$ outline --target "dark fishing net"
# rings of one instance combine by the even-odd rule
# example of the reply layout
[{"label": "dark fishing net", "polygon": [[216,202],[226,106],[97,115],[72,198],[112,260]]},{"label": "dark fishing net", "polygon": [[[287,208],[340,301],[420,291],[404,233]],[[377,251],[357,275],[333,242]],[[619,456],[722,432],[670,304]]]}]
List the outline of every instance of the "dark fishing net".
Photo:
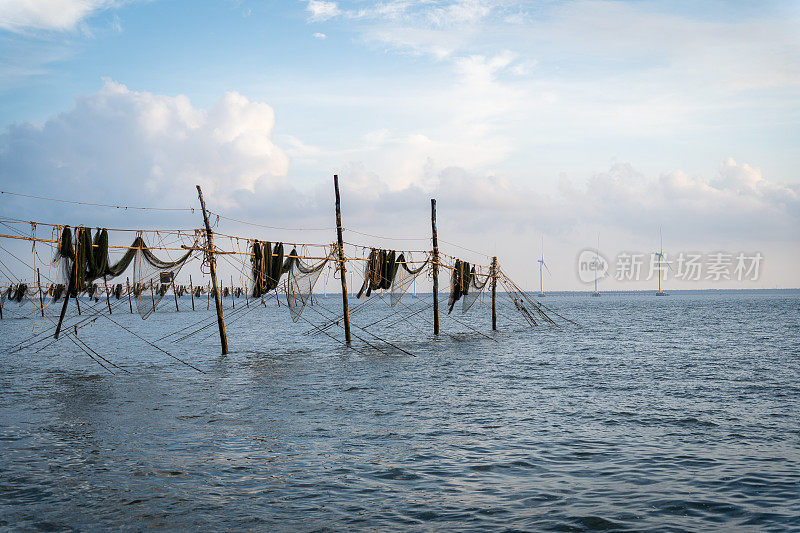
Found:
[{"label": "dark fishing net", "polygon": [[[398,262],[398,256],[394,250],[384,250],[372,249],[364,268],[364,281],[361,288],[357,294],[357,298],[360,298],[365,291],[368,298],[374,290],[390,290],[400,265]],[[401,253],[400,257],[404,257]]]},{"label": "dark fishing net", "polygon": [[59,274],[59,283],[64,285],[69,295],[74,297],[84,293],[94,296],[99,286],[93,282],[98,279],[108,280],[121,275],[133,264],[134,292],[137,310],[144,320],[156,309],[168,286],[192,254],[192,249],[175,261],[164,261],[155,256],[146,244],[141,236],[137,236],[131,245],[117,262],[111,263],[109,259],[108,233],[106,229],[98,229],[92,239],[92,229],[81,227],[75,228],[74,232],[66,225],[62,230],[55,257]]},{"label": "dark fishing net", "polygon": [[451,313],[456,302],[469,293],[471,274],[470,263],[456,259],[454,266],[451,273],[451,290],[448,305],[448,314]]},{"label": "dark fishing net", "polygon": [[282,275],[287,272],[290,265],[289,261],[284,260],[284,249],[282,243],[277,243],[273,248],[270,242],[266,242],[254,241],[252,248],[252,274],[250,284],[250,291],[253,296],[257,298],[277,288]]},{"label": "dark fishing net", "polygon": [[468,283],[469,287],[467,292],[462,295],[462,314],[465,314],[474,304],[486,286],[490,278],[490,276],[477,275],[475,267],[472,267],[469,277]]}]

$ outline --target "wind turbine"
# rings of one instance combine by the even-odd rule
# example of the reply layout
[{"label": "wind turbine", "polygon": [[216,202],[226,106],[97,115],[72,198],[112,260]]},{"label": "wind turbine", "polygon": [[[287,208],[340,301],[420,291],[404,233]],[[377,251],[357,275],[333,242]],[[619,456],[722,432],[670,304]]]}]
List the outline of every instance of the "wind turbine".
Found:
[{"label": "wind turbine", "polygon": [[594,291],[592,294],[593,297],[600,297],[601,293],[598,291],[597,286],[598,273],[600,265],[599,256],[599,232],[598,234],[597,241],[597,245],[594,264],[595,268]]},{"label": "wind turbine", "polygon": [[537,262],[539,263],[540,277],[540,290],[539,297],[543,297],[546,295],[543,291],[543,267],[547,269],[550,274],[549,268],[546,264],[544,260],[543,253],[543,235],[542,238],[541,258]]},{"label": "wind turbine", "polygon": [[[668,293],[663,292],[661,286],[661,281],[662,275],[661,264],[664,259],[663,248],[663,239],[662,230],[659,226],[660,246],[660,251],[654,253],[658,259],[658,291],[656,292],[656,296],[666,296]],[[666,265],[671,269],[669,262],[666,262]]]}]

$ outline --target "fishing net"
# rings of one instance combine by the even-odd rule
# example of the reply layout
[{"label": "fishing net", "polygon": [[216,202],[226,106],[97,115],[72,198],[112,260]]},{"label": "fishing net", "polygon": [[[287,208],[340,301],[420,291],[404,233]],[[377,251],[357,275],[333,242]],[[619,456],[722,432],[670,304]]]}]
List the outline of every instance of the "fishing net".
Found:
[{"label": "fishing net", "polygon": [[288,275],[284,283],[284,289],[286,293],[289,310],[293,321],[297,322],[311,296],[314,287],[328,261],[332,259],[338,248],[332,245],[329,252],[317,265],[308,265],[298,255],[297,250],[293,249],[286,261],[285,265]]},{"label": "fishing net", "polygon": [[132,246],[141,245],[135,251],[133,263],[134,267],[133,273],[135,302],[137,311],[143,319],[148,318],[156,309],[180,270],[190,258],[193,250],[188,251],[176,261],[163,261],[154,256],[141,237],[137,237]]},{"label": "fishing net", "polygon": [[470,263],[456,259],[454,266],[451,273],[451,290],[448,305],[448,314],[452,312],[454,306],[457,301],[469,293],[471,274]]},{"label": "fishing net", "polygon": [[121,275],[133,264],[134,293],[138,312],[144,320],[156,309],[168,286],[192,254],[192,249],[176,261],[164,261],[156,257],[139,234],[118,261],[112,264],[109,259],[108,233],[106,229],[98,229],[92,239],[92,229],[81,227],[75,228],[74,233],[68,225],[62,229],[54,260],[57,264],[58,285],[64,285],[68,294],[74,298],[82,292],[94,296],[98,288],[94,281],[98,279],[108,280]]},{"label": "fishing net", "polygon": [[[476,268],[472,267],[468,280],[469,288],[467,292],[462,295],[462,314],[465,314],[474,304],[486,286],[491,276],[484,276],[476,274]],[[483,279],[482,283],[478,280]]]},{"label": "fishing net", "polygon": [[396,306],[401,300],[403,296],[413,284],[415,280],[425,269],[429,262],[429,257],[417,268],[412,268],[416,263],[409,252],[408,259],[403,252],[398,256],[396,264],[400,267],[396,269],[396,274],[391,285],[391,294],[390,301],[391,307]]}]

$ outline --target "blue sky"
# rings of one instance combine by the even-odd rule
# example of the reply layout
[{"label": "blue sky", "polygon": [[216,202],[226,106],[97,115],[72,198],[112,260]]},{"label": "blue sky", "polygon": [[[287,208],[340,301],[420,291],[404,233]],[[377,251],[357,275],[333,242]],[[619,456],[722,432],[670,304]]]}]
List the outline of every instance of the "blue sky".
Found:
[{"label": "blue sky", "polygon": [[[455,242],[507,257],[520,279],[539,282],[527,266],[537,256],[542,235],[557,267],[550,281],[555,288],[578,288],[574,257],[602,235],[601,247],[611,256],[623,250],[651,251],[661,225],[667,251],[762,251],[765,255],[764,277],[752,286],[796,286],[800,213],[800,97],[800,8],[798,2],[535,2],[464,0],[406,1],[228,1],[0,0],[0,182],[10,190],[164,205],[193,203],[192,183],[200,182],[220,209],[264,223],[327,225],[331,173],[341,174],[353,226],[383,234],[427,235],[427,198],[438,196],[443,227]],[[5,215],[36,207],[0,205]],[[77,215],[56,210],[53,217]]]}]

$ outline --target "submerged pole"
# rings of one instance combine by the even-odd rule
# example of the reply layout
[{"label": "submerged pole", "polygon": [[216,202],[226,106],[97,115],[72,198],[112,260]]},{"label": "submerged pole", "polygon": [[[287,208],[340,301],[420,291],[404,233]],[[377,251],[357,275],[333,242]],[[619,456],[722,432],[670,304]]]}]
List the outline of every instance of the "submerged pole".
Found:
[{"label": "submerged pole", "polygon": [[126,277],[126,284],[128,296],[130,312],[133,314],[132,303],[131,288],[128,277]]},{"label": "submerged pole", "polygon": [[432,228],[433,258],[433,305],[434,327],[434,334],[439,335],[439,309],[438,290],[439,256],[437,230],[436,219],[436,199],[431,199],[431,222]]},{"label": "submerged pole", "polygon": [[196,185],[202,210],[206,232],[207,247],[206,251],[214,294],[218,325],[221,344],[221,350],[223,355],[228,354],[228,347],[221,301],[217,285],[216,269],[213,251],[212,231],[210,226],[202,193],[201,186]]},{"label": "submerged pole", "polygon": [[174,274],[171,273],[171,283],[175,302],[176,308],[176,312],[179,312],[178,299],[178,297],[176,287],[174,281]]},{"label": "submerged pole", "polygon": [[191,300],[192,308],[193,312],[195,310],[194,297],[194,293],[192,279],[191,274],[190,276],[190,288]]},{"label": "submerged pole", "polygon": [[43,297],[41,285],[40,272],[39,268],[36,269],[37,273],[37,281],[39,297],[41,313],[41,316],[44,317],[44,312]]},{"label": "submerged pole", "polygon": [[[64,301],[57,326],[54,334],[54,338],[58,339],[62,324],[65,316],[70,295],[73,284],[76,277],[76,262],[73,261],[73,265],[71,270],[70,277],[69,281],[67,282],[65,298]],[[76,292],[76,305],[78,301]]]},{"label": "submerged pole", "polygon": [[497,293],[496,289],[497,279],[497,258],[496,256],[492,258],[492,263],[491,274],[492,278],[491,282],[492,300],[492,329],[497,331],[497,309],[496,305],[497,301]]},{"label": "submerged pole", "polygon": [[351,338],[348,296],[346,274],[346,270],[343,243],[341,217],[341,211],[338,175],[334,175],[335,199],[335,206],[337,229],[338,252],[340,267],[340,275],[342,290],[342,297],[343,315],[346,343],[349,347],[351,343]]},{"label": "submerged pole", "polygon": [[232,308],[235,309],[235,290],[232,275],[231,278],[231,289],[230,287],[231,292],[232,304]]},{"label": "submerged pole", "polygon": [[103,280],[104,282],[105,293],[107,304],[110,316],[112,313],[112,311],[110,303],[109,293],[108,288],[107,281],[104,276]]}]

